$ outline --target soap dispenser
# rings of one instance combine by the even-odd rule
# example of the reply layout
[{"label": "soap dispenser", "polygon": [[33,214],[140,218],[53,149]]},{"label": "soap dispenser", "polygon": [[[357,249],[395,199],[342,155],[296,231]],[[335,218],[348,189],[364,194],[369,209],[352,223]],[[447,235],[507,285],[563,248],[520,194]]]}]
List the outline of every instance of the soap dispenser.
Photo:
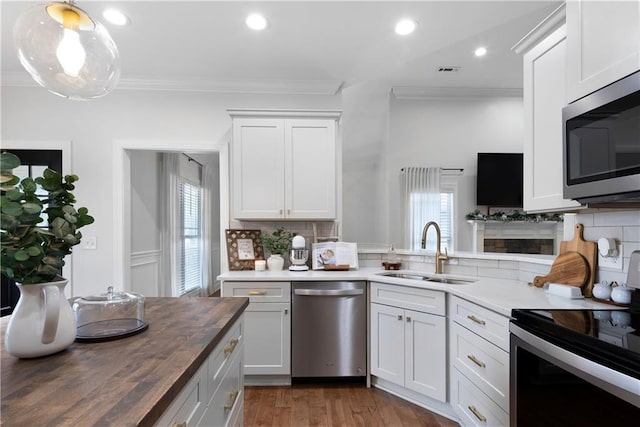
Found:
[{"label": "soap dispenser", "polygon": [[386,260],[382,264],[386,270],[396,270],[400,269],[401,263],[393,245],[391,244],[388,251],[386,256]]}]

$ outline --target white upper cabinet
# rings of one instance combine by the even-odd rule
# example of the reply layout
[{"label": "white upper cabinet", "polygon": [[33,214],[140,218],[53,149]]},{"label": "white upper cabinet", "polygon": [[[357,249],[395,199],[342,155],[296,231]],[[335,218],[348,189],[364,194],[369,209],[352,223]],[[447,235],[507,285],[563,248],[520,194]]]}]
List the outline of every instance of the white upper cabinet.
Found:
[{"label": "white upper cabinet", "polygon": [[574,209],[580,207],[579,203],[563,198],[562,112],[566,97],[565,82],[567,42],[565,25],[546,37],[527,52],[524,56],[523,70],[524,74],[523,85],[525,138],[524,145],[524,180],[523,209],[528,212],[561,211]]},{"label": "white upper cabinet", "polygon": [[640,0],[615,1],[571,0],[566,3],[568,55],[567,84],[567,102],[573,102],[640,69]]},{"label": "white upper cabinet", "polygon": [[336,129],[340,112],[283,112],[277,111],[251,112],[240,110],[229,110],[233,120],[232,165],[232,194],[234,219],[336,219],[336,172]]}]

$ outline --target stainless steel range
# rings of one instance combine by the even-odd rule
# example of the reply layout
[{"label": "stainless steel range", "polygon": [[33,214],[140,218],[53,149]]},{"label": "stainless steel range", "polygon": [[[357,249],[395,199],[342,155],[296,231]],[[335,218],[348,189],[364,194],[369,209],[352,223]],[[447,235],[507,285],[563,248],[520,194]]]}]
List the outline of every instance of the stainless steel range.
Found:
[{"label": "stainless steel range", "polygon": [[640,289],[633,292],[631,306],[620,310],[513,310],[511,324],[510,421],[511,427],[542,426],[637,426],[640,419]]}]

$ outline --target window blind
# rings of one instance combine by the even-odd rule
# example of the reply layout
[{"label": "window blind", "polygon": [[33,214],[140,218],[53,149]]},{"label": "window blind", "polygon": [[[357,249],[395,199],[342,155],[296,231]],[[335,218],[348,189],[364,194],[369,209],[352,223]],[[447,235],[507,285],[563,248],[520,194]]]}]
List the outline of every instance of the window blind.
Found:
[{"label": "window blind", "polygon": [[203,258],[202,253],[203,249],[202,236],[202,190],[200,186],[181,180],[179,184],[180,218],[179,250],[178,257],[178,277],[177,290],[179,295],[183,295],[191,291],[202,287],[202,264]]}]

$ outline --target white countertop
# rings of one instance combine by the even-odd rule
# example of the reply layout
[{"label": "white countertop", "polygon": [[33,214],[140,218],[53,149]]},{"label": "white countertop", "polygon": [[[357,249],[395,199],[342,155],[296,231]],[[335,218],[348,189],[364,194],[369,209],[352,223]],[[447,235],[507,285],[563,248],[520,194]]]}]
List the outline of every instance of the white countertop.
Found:
[{"label": "white countertop", "polygon": [[[365,280],[427,289],[440,290],[478,304],[503,315],[510,316],[511,310],[516,308],[539,309],[617,309],[612,305],[594,302],[590,299],[571,299],[549,294],[542,288],[538,288],[516,280],[511,280],[453,275],[440,275],[444,277],[461,278],[477,281],[469,284],[443,284],[418,280],[387,277],[376,274],[386,272],[381,268],[362,268],[358,270],[340,271],[316,271],[294,272],[286,270],[280,271],[233,271],[217,276],[220,281],[298,281]],[[426,274],[431,276],[435,274],[408,270],[398,270],[404,273]]]}]

